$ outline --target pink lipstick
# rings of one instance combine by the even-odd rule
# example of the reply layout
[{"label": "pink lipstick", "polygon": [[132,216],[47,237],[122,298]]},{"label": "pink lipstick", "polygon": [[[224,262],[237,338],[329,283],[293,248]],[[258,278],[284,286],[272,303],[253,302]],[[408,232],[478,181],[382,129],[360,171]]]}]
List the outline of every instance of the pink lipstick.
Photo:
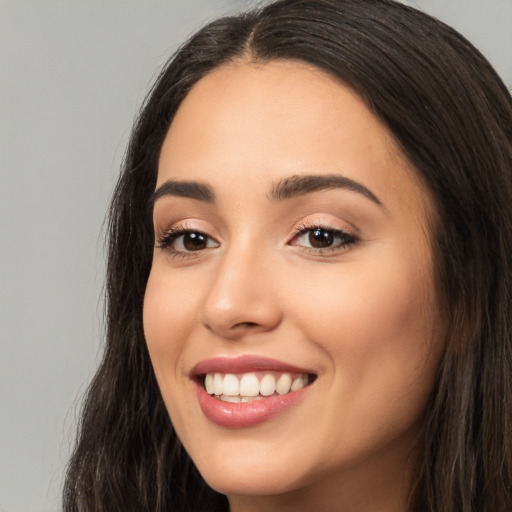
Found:
[{"label": "pink lipstick", "polygon": [[249,427],[264,422],[285,411],[297,403],[308,393],[309,386],[317,377],[311,370],[294,366],[274,359],[252,356],[241,356],[235,358],[221,357],[205,360],[196,365],[191,372],[201,410],[209,420],[219,425],[232,428],[240,428]]}]

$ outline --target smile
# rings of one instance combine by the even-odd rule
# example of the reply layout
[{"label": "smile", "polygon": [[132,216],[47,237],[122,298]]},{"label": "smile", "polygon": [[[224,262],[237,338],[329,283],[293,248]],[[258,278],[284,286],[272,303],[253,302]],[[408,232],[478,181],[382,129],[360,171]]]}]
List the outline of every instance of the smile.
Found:
[{"label": "smile", "polygon": [[211,372],[204,375],[204,388],[208,394],[226,402],[237,403],[245,403],[250,402],[274,395],[284,395],[298,390],[308,385],[313,378],[313,375],[282,372],[268,372],[252,372],[241,374]]},{"label": "smile", "polygon": [[215,358],[203,361],[195,366],[191,374],[200,407],[206,418],[216,424],[224,427],[235,428],[250,427],[269,420],[299,403],[306,394],[317,377],[315,373],[273,359],[249,356],[243,356],[235,358]]}]

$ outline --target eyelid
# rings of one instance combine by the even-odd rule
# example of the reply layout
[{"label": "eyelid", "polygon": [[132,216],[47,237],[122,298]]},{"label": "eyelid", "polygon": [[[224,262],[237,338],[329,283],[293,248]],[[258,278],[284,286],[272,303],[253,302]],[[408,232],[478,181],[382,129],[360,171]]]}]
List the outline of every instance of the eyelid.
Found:
[{"label": "eyelid", "polygon": [[302,232],[318,228],[333,231],[338,231],[357,238],[360,238],[360,234],[358,229],[350,223],[344,222],[337,218],[331,220],[327,219],[327,221],[323,215],[323,218],[309,218],[300,220],[293,228],[290,238],[292,238]]},{"label": "eyelid", "polygon": [[[345,252],[361,241],[354,227],[346,228],[347,223],[341,224],[340,219],[326,220],[324,214],[322,218],[312,218],[304,219],[294,227],[292,232],[288,237],[286,244],[304,252],[314,255],[337,255]],[[174,223],[167,228],[155,229],[155,247],[162,250],[172,257],[189,258],[197,258],[213,249],[220,247],[221,243],[218,237],[214,234],[215,230],[210,224],[198,219],[188,219]],[[307,233],[316,230],[322,230],[328,232],[332,235],[327,245],[321,246],[314,242],[321,241],[311,238],[300,243],[300,238],[305,237]],[[198,234],[205,238],[205,244],[200,243],[195,249],[192,237],[192,246],[188,245],[191,239],[184,239],[178,242],[179,238],[191,233]],[[206,230],[201,225],[207,225]]]},{"label": "eyelid", "polygon": [[172,227],[164,231],[161,235],[156,238],[156,242],[159,243],[168,239],[172,238],[174,240],[189,233],[193,233],[202,235],[218,243],[212,236],[200,229],[189,228],[181,226]]},{"label": "eyelid", "polygon": [[[211,230],[207,230],[197,227],[197,223],[188,220],[183,222],[172,225],[168,228],[159,230],[160,234],[155,236],[155,247],[165,252],[174,258],[179,257],[177,258],[189,259],[199,257],[206,251],[220,246],[220,242],[208,232]],[[193,233],[201,235],[214,242],[214,246],[207,246],[201,249],[193,250],[184,250],[174,249],[172,246],[179,238],[191,233]]]},{"label": "eyelid", "polygon": [[216,231],[209,222],[204,221],[199,218],[186,217],[181,215],[171,221],[167,220],[160,222],[154,222],[154,227],[155,241],[172,232],[176,233],[179,232],[195,232],[203,234],[215,240],[219,239]]},{"label": "eyelid", "polygon": [[[295,227],[288,243],[291,246],[313,255],[326,255],[327,252],[330,255],[336,255],[347,251],[351,247],[356,245],[361,241],[354,229],[350,229],[328,222],[307,220],[302,222]],[[318,229],[332,233],[339,237],[340,241],[335,245],[326,247],[310,247],[293,242],[310,232]]]}]

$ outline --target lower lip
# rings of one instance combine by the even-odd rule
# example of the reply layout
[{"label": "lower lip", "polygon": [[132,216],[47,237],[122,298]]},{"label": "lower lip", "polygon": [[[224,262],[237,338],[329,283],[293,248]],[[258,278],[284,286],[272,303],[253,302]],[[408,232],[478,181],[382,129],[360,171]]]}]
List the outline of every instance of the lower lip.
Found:
[{"label": "lower lip", "polygon": [[205,391],[203,387],[197,384],[196,389],[199,402],[202,411],[207,418],[214,423],[221,426],[231,428],[243,428],[253,426],[264,422],[284,412],[301,400],[308,391],[308,387],[282,395],[275,395],[258,400],[241,403],[235,403],[225,402],[210,395]]}]

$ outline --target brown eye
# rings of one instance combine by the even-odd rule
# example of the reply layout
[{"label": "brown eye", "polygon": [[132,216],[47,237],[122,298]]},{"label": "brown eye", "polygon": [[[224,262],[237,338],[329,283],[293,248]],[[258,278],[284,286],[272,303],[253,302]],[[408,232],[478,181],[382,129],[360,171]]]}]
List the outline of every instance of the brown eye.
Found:
[{"label": "brown eye", "polygon": [[334,233],[331,231],[319,228],[309,231],[309,244],[314,248],[322,248],[331,247],[335,240]]},{"label": "brown eye", "polygon": [[296,235],[290,243],[290,245],[302,247],[311,251],[319,253],[326,251],[343,251],[354,245],[359,241],[357,237],[340,229],[325,228],[320,226],[305,228]]},{"label": "brown eye", "polygon": [[211,248],[219,247],[219,243],[206,234],[199,231],[188,230],[180,228],[176,228],[165,234],[158,242],[158,247],[167,251],[173,254],[185,254],[200,251]]},{"label": "brown eye", "polygon": [[182,245],[185,250],[190,251],[195,251],[205,249],[208,245],[208,237],[200,233],[190,232],[183,235]]}]

